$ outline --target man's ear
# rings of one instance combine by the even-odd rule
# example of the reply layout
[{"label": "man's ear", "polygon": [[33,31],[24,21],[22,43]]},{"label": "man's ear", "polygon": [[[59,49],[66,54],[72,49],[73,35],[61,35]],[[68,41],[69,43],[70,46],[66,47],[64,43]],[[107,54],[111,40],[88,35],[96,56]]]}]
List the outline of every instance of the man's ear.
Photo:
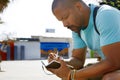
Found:
[{"label": "man's ear", "polygon": [[75,5],[76,8],[80,10],[81,10],[82,6],[83,5],[79,2],[76,2]]}]

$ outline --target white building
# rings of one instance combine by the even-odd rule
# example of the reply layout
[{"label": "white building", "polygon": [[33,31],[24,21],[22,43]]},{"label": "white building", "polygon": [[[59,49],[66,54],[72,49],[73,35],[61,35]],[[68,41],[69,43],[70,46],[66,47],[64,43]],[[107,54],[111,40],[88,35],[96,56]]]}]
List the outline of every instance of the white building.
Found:
[{"label": "white building", "polygon": [[[14,55],[15,59],[22,60],[26,60],[30,59],[28,60],[35,59],[42,59],[47,57],[48,53],[50,53],[48,52],[54,49],[54,48],[58,48],[58,50],[64,52],[63,49],[65,49],[65,52],[67,49],[67,53],[66,54],[68,55],[65,57],[69,58],[71,56],[72,46],[72,40],[71,38],[67,38],[53,37],[36,36],[35,36],[32,36],[31,40],[30,38],[26,39],[28,38],[21,38],[16,41],[15,42],[15,47],[14,51],[15,49]],[[46,47],[48,51],[46,51],[47,53],[47,55],[46,54],[42,53],[45,55],[46,55],[46,57],[44,56],[42,56],[41,48],[42,50],[43,48],[46,49]]]}]

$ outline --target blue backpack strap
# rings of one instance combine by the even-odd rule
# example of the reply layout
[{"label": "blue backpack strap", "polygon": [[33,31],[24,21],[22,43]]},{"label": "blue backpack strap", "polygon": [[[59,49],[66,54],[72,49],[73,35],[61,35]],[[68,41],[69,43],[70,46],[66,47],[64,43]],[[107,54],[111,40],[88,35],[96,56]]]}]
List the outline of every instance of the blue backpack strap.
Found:
[{"label": "blue backpack strap", "polygon": [[[99,35],[100,35],[99,31],[97,29],[96,22],[95,22],[98,9],[101,7],[97,6],[94,8],[93,15],[93,19],[95,30],[98,34]],[[81,35],[79,31],[78,35],[81,39]],[[90,7],[90,4],[89,5]]]},{"label": "blue backpack strap", "polygon": [[100,35],[99,31],[98,30],[96,24],[96,18],[97,12],[100,7],[98,6],[94,8],[93,15],[93,19],[95,31]]}]

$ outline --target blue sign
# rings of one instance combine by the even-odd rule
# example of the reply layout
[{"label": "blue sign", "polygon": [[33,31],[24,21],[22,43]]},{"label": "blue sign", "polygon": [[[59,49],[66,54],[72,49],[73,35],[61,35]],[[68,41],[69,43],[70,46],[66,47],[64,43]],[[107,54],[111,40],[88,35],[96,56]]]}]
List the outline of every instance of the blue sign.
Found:
[{"label": "blue sign", "polygon": [[60,51],[61,50],[65,48],[69,48],[70,47],[69,43],[65,42],[40,42],[40,48],[43,50],[52,50],[56,48]]}]

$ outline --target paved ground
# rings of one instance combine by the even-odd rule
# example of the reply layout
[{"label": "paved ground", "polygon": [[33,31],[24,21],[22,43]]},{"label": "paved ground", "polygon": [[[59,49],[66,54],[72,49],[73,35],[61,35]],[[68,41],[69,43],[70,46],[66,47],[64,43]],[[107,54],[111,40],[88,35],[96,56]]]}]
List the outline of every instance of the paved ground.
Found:
[{"label": "paved ground", "polygon": [[[62,80],[54,75],[46,75],[43,71],[41,66],[42,64],[41,65],[41,60],[25,60],[23,61],[3,61],[1,64],[1,68],[3,72],[0,72],[0,80]],[[86,63],[91,62],[96,62],[92,59],[88,59],[86,62]],[[45,62],[46,64],[46,60],[42,60]]]}]

